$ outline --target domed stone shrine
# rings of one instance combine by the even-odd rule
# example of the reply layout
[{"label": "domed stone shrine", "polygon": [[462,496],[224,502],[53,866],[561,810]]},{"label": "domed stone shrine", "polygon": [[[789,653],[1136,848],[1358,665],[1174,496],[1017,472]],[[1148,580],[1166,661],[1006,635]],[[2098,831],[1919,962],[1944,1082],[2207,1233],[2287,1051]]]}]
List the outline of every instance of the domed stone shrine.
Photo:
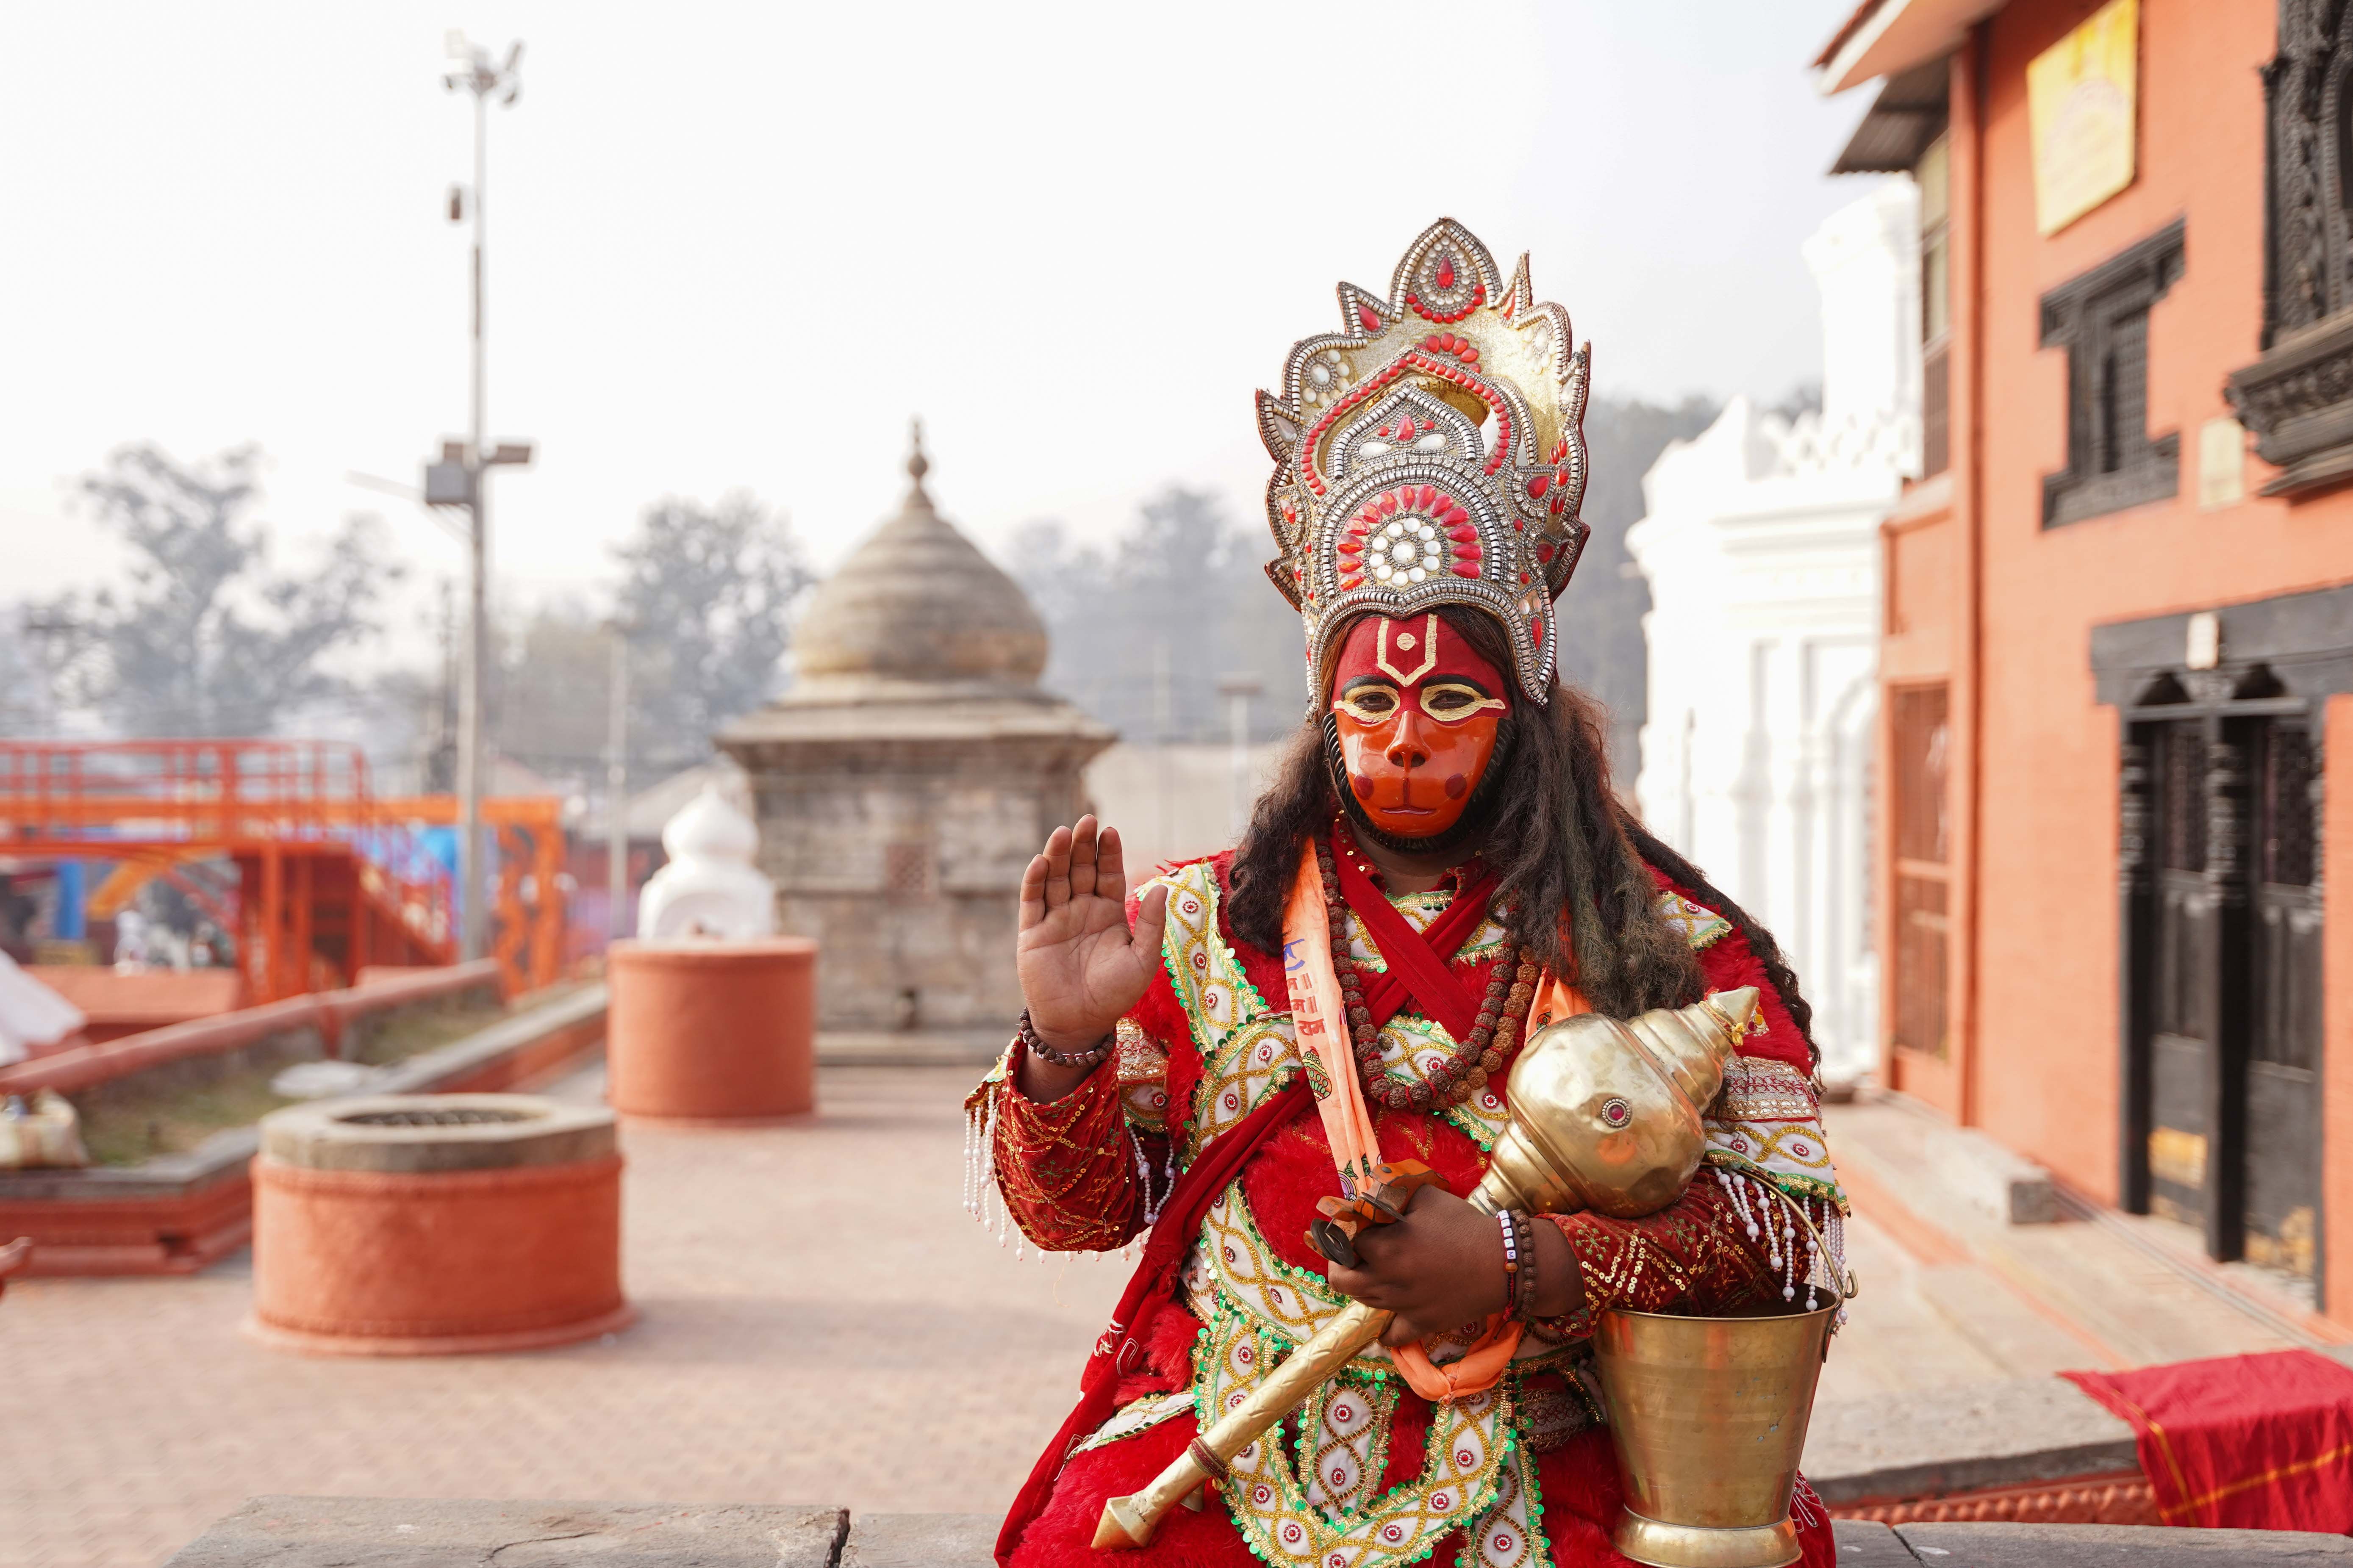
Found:
[{"label": "domed stone shrine", "polygon": [[1081,770],[1115,738],[1109,730],[1037,684],[1049,651],[1045,628],[1021,589],[934,508],[918,428],[905,501],[811,598],[796,632],[796,682],[785,696],[725,728],[716,741],[749,774],[760,834],[760,868],[776,880],[778,930],[818,940],[818,1026],[828,1031],[1011,1029],[1021,1006],[1013,960],[1019,875],[1049,831],[1085,810]]}]

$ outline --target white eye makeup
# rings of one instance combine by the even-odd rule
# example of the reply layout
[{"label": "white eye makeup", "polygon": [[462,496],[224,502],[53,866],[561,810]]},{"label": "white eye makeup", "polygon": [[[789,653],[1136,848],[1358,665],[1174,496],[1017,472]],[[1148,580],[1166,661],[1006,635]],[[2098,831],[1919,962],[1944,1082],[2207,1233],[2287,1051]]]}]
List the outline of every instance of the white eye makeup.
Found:
[{"label": "white eye makeup", "polygon": [[1504,700],[1487,696],[1473,686],[1460,682],[1436,682],[1421,689],[1420,705],[1424,712],[1436,721],[1448,723],[1460,723],[1484,710],[1506,710],[1509,705]]},{"label": "white eye makeup", "polygon": [[[1476,687],[1464,682],[1440,681],[1421,688],[1419,705],[1425,715],[1437,721],[1450,724],[1464,722],[1481,711],[1507,710],[1508,703],[1487,696]],[[1355,685],[1334,700],[1334,708],[1363,724],[1379,723],[1394,718],[1404,700],[1394,687],[1376,682]]]},{"label": "white eye makeup", "polygon": [[1400,705],[1400,696],[1393,687],[1377,683],[1363,683],[1353,686],[1334,700],[1334,709],[1363,723],[1377,723],[1393,717]]}]

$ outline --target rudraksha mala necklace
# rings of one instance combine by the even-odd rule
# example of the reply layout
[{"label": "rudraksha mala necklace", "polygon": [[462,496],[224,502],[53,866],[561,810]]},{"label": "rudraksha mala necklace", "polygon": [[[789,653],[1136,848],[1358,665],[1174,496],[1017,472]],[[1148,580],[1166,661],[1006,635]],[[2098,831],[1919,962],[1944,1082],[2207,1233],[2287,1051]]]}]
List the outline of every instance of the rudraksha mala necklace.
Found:
[{"label": "rudraksha mala necklace", "polygon": [[1314,845],[1325,900],[1333,960],[1351,1031],[1353,1047],[1369,1099],[1392,1108],[1429,1111],[1439,1105],[1461,1105],[1484,1088],[1492,1075],[1500,1071],[1516,1044],[1522,1020],[1532,1002],[1539,970],[1527,948],[1507,946],[1495,965],[1469,1037],[1425,1079],[1417,1080],[1383,1068],[1377,1028],[1365,1001],[1362,979],[1349,948],[1344,897],[1340,890],[1329,840],[1319,837]]}]

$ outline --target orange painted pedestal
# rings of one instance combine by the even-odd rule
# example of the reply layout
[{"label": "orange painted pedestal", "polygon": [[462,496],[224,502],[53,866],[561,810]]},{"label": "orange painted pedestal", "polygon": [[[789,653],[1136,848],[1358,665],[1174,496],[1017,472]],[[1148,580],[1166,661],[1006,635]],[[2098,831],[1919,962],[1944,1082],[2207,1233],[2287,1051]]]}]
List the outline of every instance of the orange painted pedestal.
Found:
[{"label": "orange painted pedestal", "polygon": [[607,1037],[608,1101],[621,1115],[658,1121],[715,1125],[754,1123],[809,1112],[814,1107],[815,942],[796,937],[747,942],[617,942],[607,951],[610,1006]]},{"label": "orange painted pedestal", "polygon": [[507,1352],[573,1342],[622,1328],[634,1319],[619,1280],[620,1161],[610,1112],[508,1094],[366,1098],[290,1109],[265,1119],[254,1173],[254,1310],[247,1332],[272,1347],[318,1353],[379,1356]]}]

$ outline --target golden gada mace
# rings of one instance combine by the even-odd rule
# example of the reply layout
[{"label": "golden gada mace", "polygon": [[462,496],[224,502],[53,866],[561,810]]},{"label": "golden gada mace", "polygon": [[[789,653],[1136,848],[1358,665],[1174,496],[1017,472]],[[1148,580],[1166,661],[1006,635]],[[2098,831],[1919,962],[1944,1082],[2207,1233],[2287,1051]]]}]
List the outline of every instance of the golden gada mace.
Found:
[{"label": "golden gada mace", "polygon": [[[1656,1212],[1678,1199],[1698,1168],[1704,1147],[1701,1116],[1721,1088],[1724,1068],[1757,1005],[1757,991],[1746,987],[1710,994],[1691,1007],[1654,1010],[1623,1021],[1587,1013],[1550,1025],[1529,1038],[1508,1076],[1509,1120],[1470,1204],[1486,1214],[1512,1208],[1549,1214],[1589,1209],[1624,1219]],[[1392,1313],[1354,1302],[1286,1360],[1238,1405],[1201,1430],[1192,1446],[1141,1492],[1107,1500],[1092,1544],[1098,1550],[1139,1547],[1149,1542],[1165,1513],[1248,1448],[1388,1328]]]}]

